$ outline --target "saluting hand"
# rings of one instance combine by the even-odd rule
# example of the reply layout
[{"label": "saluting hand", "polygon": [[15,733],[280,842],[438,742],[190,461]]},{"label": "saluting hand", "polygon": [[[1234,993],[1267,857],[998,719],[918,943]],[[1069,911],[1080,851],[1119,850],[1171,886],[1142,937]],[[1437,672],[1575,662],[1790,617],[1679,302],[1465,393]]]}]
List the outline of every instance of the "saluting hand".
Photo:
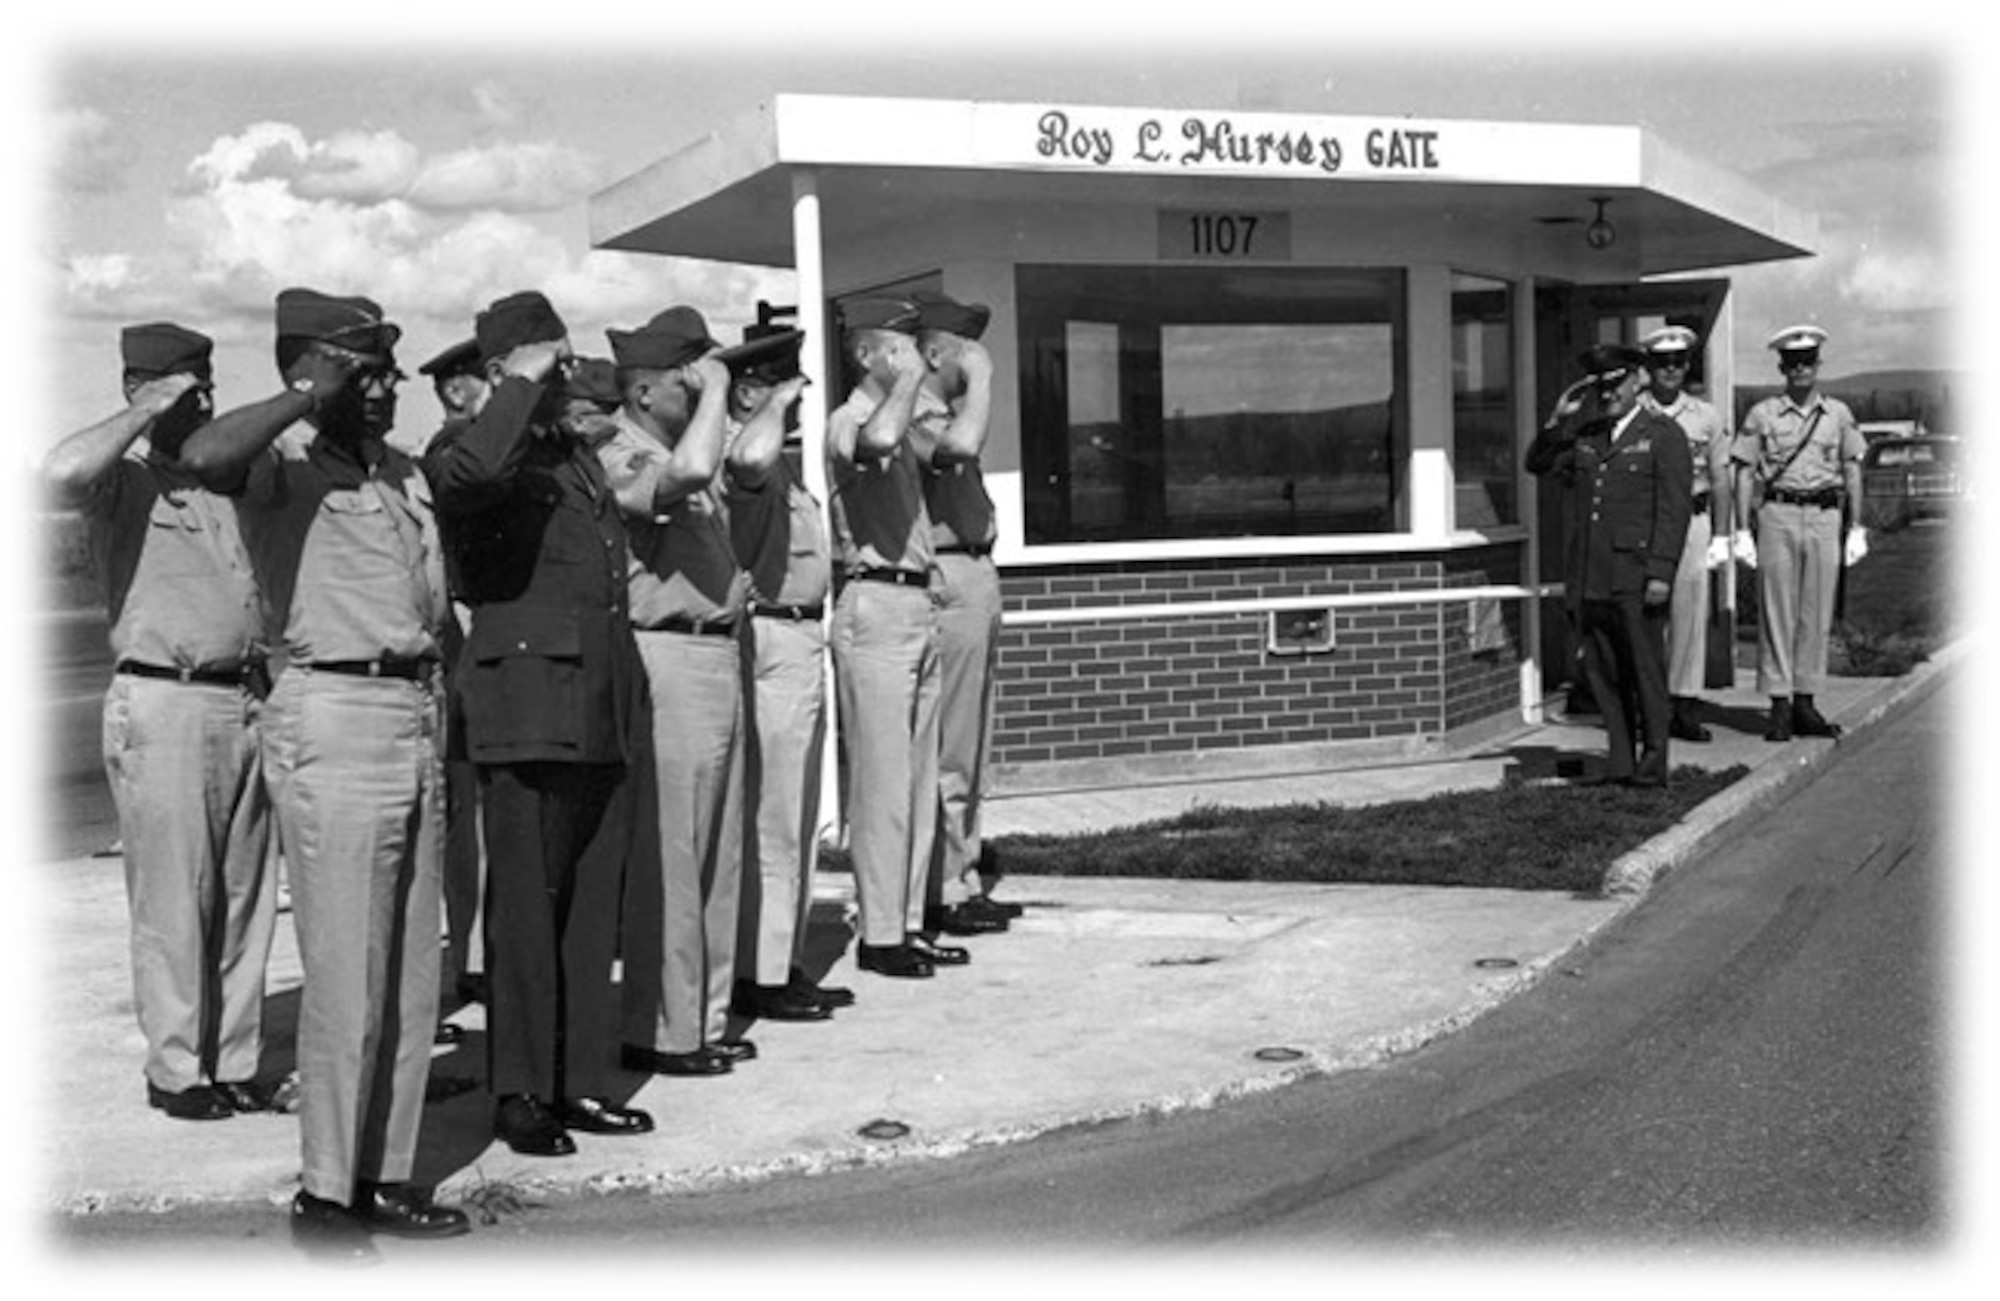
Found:
[{"label": "saluting hand", "polygon": [[538,383],[547,378],[562,356],[567,344],[567,339],[555,339],[520,345],[506,354],[501,367],[503,375],[522,378]]},{"label": "saluting hand", "polygon": [[1593,391],[1593,381],[1589,376],[1569,384],[1559,395],[1547,423],[1553,425],[1574,415],[1582,410]]},{"label": "saluting hand", "polygon": [[1654,607],[1666,604],[1671,596],[1671,585],[1665,580],[1650,577],[1646,582],[1643,593],[1643,601],[1646,606]]},{"label": "saluting hand", "polygon": [[682,367],[682,379],[690,390],[698,394],[714,393],[718,395],[726,394],[730,380],[727,366],[712,352]]},{"label": "saluting hand", "polygon": [[204,384],[195,376],[185,372],[176,372],[146,381],[134,390],[130,405],[156,416],[171,410],[187,392]]}]

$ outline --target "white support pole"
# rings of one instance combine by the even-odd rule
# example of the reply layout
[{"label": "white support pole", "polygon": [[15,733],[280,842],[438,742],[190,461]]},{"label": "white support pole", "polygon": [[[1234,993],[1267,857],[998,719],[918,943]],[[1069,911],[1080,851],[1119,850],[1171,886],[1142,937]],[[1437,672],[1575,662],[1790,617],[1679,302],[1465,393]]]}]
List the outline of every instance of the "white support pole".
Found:
[{"label": "white support pole", "polygon": [[[1520,584],[1533,590],[1540,585],[1541,545],[1538,481],[1522,466],[1526,448],[1540,424],[1539,395],[1536,391],[1535,279],[1527,275],[1515,282],[1513,301],[1513,368],[1514,418],[1516,430],[1515,467],[1519,521],[1527,527]],[[1521,665],[1520,710],[1522,722],[1538,724],[1544,721],[1542,618],[1542,599],[1530,597],[1522,606],[1525,657]]]},{"label": "white support pole", "polygon": [[[829,502],[825,449],[827,403],[830,399],[830,377],[825,373],[829,324],[826,309],[825,282],[817,172],[809,167],[791,169],[793,237],[797,296],[797,323],[806,335],[800,357],[801,369],[808,381],[805,397],[800,403],[803,478],[808,489],[822,504]],[[820,824],[815,833],[824,841],[831,832],[844,835],[838,757],[839,716],[830,655],[825,662],[826,733],[821,758]],[[830,623],[832,612],[830,605],[824,617]]]}]

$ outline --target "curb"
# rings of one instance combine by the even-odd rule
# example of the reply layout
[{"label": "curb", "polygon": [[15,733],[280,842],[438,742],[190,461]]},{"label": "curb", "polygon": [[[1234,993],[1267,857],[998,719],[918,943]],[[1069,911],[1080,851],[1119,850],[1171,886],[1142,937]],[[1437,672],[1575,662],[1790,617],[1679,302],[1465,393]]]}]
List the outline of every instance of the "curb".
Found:
[{"label": "curb", "polygon": [[1620,857],[1607,871],[1601,891],[1604,896],[1630,897],[1634,903],[1664,877],[1719,840],[1739,818],[1777,803],[1799,783],[1837,756],[1842,742],[1868,730],[1890,714],[1923,698],[1939,687],[1945,674],[1970,655],[1976,636],[1965,636],[1942,649],[1907,674],[1877,692],[1873,704],[1866,704],[1860,716],[1844,723],[1844,737],[1828,745],[1812,745],[1799,754],[1765,766],[1706,801],[1680,823]]}]

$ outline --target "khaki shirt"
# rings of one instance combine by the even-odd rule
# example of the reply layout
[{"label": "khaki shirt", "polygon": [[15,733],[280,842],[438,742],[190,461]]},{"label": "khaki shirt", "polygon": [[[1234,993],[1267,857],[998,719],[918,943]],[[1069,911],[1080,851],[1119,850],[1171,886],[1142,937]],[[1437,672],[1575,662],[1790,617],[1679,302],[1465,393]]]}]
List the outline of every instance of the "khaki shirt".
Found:
[{"label": "khaki shirt", "polygon": [[1714,405],[1685,391],[1678,394],[1671,404],[1663,404],[1656,400],[1650,391],[1642,391],[1638,399],[1640,407],[1673,418],[1684,431],[1693,465],[1693,492],[1698,495],[1711,492],[1714,483],[1725,479],[1729,471],[1732,442],[1720,413]]},{"label": "khaki shirt", "polygon": [[[1757,477],[1766,489],[1777,488],[1799,492],[1811,492],[1843,486],[1843,466],[1860,460],[1866,449],[1866,441],[1846,404],[1816,391],[1803,408],[1783,393],[1763,400],[1751,407],[1735,440],[1731,458],[1737,463],[1755,467]],[[1811,444],[1792,457],[1810,425]],[[1811,419],[1814,411],[1821,413],[1816,425]],[[1785,467],[1775,481],[1770,477]]]},{"label": "khaki shirt", "polygon": [[155,457],[142,437],[92,486],[80,504],[89,524],[92,549],[107,593],[113,658],[175,668],[231,670],[265,656],[264,615],[252,563],[241,534],[235,502],[206,489],[178,463]]},{"label": "khaki shirt", "polygon": [[629,541],[628,590],[631,621],[639,629],[657,628],[670,619],[725,621],[741,616],[749,600],[750,580],[736,556],[721,488],[713,483],[687,495],[662,512],[647,512],[642,505],[650,502],[670,452],[622,410],[616,414],[616,431],[595,449],[608,484],[624,510]]},{"label": "khaki shirt", "polygon": [[935,555],[932,525],[926,504],[919,458],[907,437],[886,454],[843,457],[832,428],[844,421],[856,429],[865,424],[880,403],[864,388],[857,388],[829,418],[827,447],[834,556],[848,575],[866,569],[896,569],[927,575]]},{"label": "khaki shirt", "polygon": [[[969,547],[991,547],[998,533],[993,503],[984,485],[981,461],[975,456],[956,455],[939,448],[932,454],[923,479],[926,505],[932,521],[934,545],[940,550]],[[946,403],[926,388],[919,396],[913,422],[926,429],[934,446],[954,416]]]},{"label": "khaki shirt", "polygon": [[441,656],[440,636],[449,612],[441,546],[427,484],[409,457],[376,440],[352,451],[323,438],[280,438],[253,464],[238,503],[243,532],[287,659],[304,663]]},{"label": "khaki shirt", "polygon": [[782,455],[763,483],[753,488],[730,480],[728,503],[732,535],[738,555],[749,573],[756,598],[764,603],[802,607],[823,603],[831,585],[831,551],[822,509],[803,482],[790,452]]}]

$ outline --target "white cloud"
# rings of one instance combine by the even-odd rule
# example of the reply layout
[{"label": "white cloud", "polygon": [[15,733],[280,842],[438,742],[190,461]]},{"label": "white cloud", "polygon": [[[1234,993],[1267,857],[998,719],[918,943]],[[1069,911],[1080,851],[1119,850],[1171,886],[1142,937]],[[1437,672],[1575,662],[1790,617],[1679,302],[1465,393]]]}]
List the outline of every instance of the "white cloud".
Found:
[{"label": "white cloud", "polygon": [[427,162],[409,191],[410,202],[441,211],[496,208],[504,211],[551,211],[579,201],[598,185],[596,169],[589,159],[575,149],[546,143],[523,143],[457,151]]},{"label": "white cloud", "polygon": [[1839,286],[1842,296],[1855,305],[1868,310],[1887,312],[1926,311],[1950,306],[1948,288],[1951,282],[1939,257],[1930,251],[1892,248],[1879,250],[1863,249],[1841,277]]}]

